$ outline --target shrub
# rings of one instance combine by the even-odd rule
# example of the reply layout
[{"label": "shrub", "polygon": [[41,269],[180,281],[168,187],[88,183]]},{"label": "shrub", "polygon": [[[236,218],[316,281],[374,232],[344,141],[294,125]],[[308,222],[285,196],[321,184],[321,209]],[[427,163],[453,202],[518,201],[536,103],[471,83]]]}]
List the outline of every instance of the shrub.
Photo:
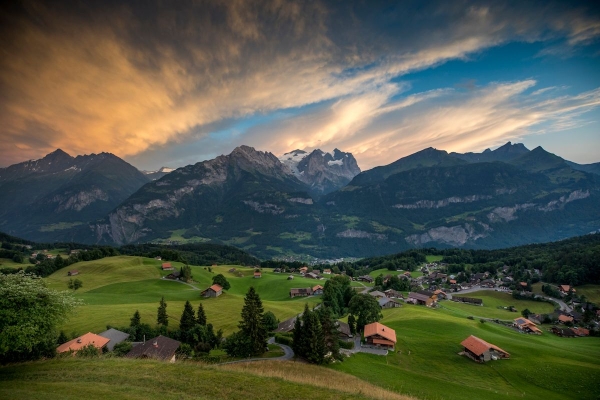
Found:
[{"label": "shrub", "polygon": [[345,349],[351,349],[354,347],[354,343],[352,342],[348,342],[340,340],[339,341],[339,347]]},{"label": "shrub", "polygon": [[468,316],[467,319],[474,320],[474,317],[472,316]]},{"label": "shrub", "polygon": [[119,343],[114,346],[113,351],[114,355],[120,357],[124,356],[131,351],[132,347],[132,343],[130,342],[125,341],[120,343]]},{"label": "shrub", "polygon": [[291,337],[282,335],[283,334],[276,334],[275,337],[275,342],[281,344],[287,345],[288,346],[292,346],[293,342],[293,340]]}]

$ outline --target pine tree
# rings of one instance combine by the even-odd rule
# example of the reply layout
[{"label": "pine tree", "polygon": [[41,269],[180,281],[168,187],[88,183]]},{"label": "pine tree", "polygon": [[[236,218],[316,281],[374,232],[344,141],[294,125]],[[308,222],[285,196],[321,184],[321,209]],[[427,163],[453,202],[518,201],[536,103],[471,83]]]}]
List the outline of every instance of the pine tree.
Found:
[{"label": "pine tree", "polygon": [[180,329],[183,333],[192,329],[196,323],[195,314],[192,306],[190,302],[186,301],[182,315],[180,319]]},{"label": "pine tree", "polygon": [[168,326],[168,318],[166,310],[167,305],[165,301],[164,302],[164,297],[162,297],[160,303],[158,310],[157,317],[157,322],[159,325]]},{"label": "pine tree", "polygon": [[207,322],[207,318],[202,303],[200,303],[198,308],[196,321],[198,325],[205,326],[206,326]]},{"label": "pine tree", "polygon": [[310,311],[309,312],[308,304],[305,304],[304,312],[302,316],[297,316],[294,327],[293,338],[293,349],[295,354],[300,357],[305,358],[306,354],[306,345],[305,340],[306,336],[304,330],[304,326],[302,322],[306,317]]},{"label": "pine tree", "polygon": [[141,318],[140,314],[138,310],[137,309],[133,316],[130,320],[130,327],[136,327],[140,325],[141,323]]},{"label": "pine tree", "polygon": [[309,312],[303,320],[304,325],[303,328],[303,338],[302,342],[305,347],[305,357],[308,362],[317,364],[321,364],[324,362],[325,350],[324,338],[321,324],[316,312]]},{"label": "pine tree", "polygon": [[267,339],[268,333],[263,321],[263,314],[264,310],[259,296],[253,287],[250,288],[244,299],[244,304],[241,315],[242,319],[238,326],[243,335],[249,338],[250,342],[252,345],[252,354],[256,355],[263,354],[267,346]]},{"label": "pine tree", "polygon": [[323,335],[323,341],[325,349],[325,354],[330,352],[333,359],[340,359],[338,335],[338,331],[336,321],[333,317],[331,310],[327,307],[321,307],[317,312],[322,329]]}]

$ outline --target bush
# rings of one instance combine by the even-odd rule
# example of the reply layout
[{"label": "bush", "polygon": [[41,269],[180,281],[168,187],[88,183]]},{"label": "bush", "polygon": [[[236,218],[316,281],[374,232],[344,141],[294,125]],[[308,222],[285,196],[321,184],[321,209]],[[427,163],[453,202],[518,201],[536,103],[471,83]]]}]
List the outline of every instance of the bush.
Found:
[{"label": "bush", "polygon": [[480,318],[480,323],[482,323],[482,324],[486,322],[483,318],[481,320]]},{"label": "bush", "polygon": [[132,343],[130,342],[125,341],[115,345],[113,349],[113,352],[115,356],[122,357],[124,356],[131,351],[132,347]]},{"label": "bush", "polygon": [[352,342],[348,342],[341,340],[339,340],[339,347],[345,349],[349,349],[347,350],[353,349],[354,345],[354,343]]},{"label": "bush", "polygon": [[289,346],[292,346],[293,344],[293,340],[291,337],[282,335],[283,334],[276,334],[275,337],[275,342],[281,344]]},{"label": "bush", "polygon": [[474,317],[472,316],[468,316],[467,319],[474,320]]},{"label": "bush", "polygon": [[91,358],[98,357],[100,352],[93,344],[89,344],[83,347],[75,353],[77,357],[87,358]]}]

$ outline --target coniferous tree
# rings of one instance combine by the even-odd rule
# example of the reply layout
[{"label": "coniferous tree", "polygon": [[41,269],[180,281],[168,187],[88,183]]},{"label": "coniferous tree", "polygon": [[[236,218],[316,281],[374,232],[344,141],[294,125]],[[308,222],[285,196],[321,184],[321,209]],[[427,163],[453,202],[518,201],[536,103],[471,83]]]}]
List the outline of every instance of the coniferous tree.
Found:
[{"label": "coniferous tree", "polygon": [[196,323],[195,314],[192,306],[190,302],[186,301],[182,315],[180,319],[180,329],[183,333],[192,329]]},{"label": "coniferous tree", "polygon": [[198,325],[205,326],[207,323],[207,318],[202,303],[200,303],[198,308],[196,321]]},{"label": "coniferous tree", "polygon": [[350,314],[348,317],[348,323],[350,330],[351,334],[356,334],[356,320],[354,316],[355,315]]},{"label": "coniferous tree", "polygon": [[166,310],[167,305],[165,301],[164,302],[164,297],[162,297],[160,303],[157,314],[157,322],[159,325],[168,326],[168,318]]},{"label": "coniferous tree", "polygon": [[268,332],[264,325],[263,314],[264,310],[259,296],[253,287],[250,288],[244,299],[244,304],[241,315],[242,319],[238,326],[242,334],[249,338],[252,348],[252,354],[256,355],[264,353],[267,346],[267,340]]},{"label": "coniferous tree", "polygon": [[[293,339],[292,348],[295,354],[300,357],[304,358],[305,354],[304,353],[304,346],[303,341],[304,335],[302,329],[302,316],[297,316],[294,324]],[[308,306],[306,303],[305,308],[305,315],[308,311]]]},{"label": "coniferous tree", "polygon": [[303,319],[303,334],[304,356],[310,363],[321,364],[324,362],[325,350],[324,338],[321,324],[317,315],[316,312],[309,312]]},{"label": "coniferous tree", "polygon": [[337,324],[330,309],[327,307],[322,307],[316,311],[315,310],[322,328],[323,337],[323,341],[325,349],[325,354],[330,353],[333,359],[341,359],[339,349],[338,333]]},{"label": "coniferous tree", "polygon": [[130,327],[136,327],[140,325],[141,323],[141,317],[138,309],[136,311],[130,320]]}]

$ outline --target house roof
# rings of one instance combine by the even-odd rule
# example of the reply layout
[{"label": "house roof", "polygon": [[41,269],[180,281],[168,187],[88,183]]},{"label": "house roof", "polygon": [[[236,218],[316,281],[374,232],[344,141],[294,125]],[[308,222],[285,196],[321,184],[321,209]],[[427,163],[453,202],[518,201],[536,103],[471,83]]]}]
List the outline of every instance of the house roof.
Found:
[{"label": "house roof", "polygon": [[340,333],[345,335],[349,337],[352,337],[352,335],[349,324],[346,323],[341,321],[337,321],[338,331]]},{"label": "house roof", "polygon": [[164,269],[173,268],[171,264],[172,263],[162,263],[162,269]]},{"label": "house roof", "polygon": [[222,291],[223,289],[220,285],[216,284],[213,284],[208,288],[201,292],[204,293],[209,290],[216,292]]},{"label": "house roof", "polygon": [[295,323],[297,317],[295,316],[279,323],[277,328],[274,332],[278,333],[283,332],[289,332],[294,329]]},{"label": "house roof", "polygon": [[313,287],[312,286],[312,290],[313,292],[317,290],[323,290],[323,287],[321,285],[317,285]]},{"label": "house roof", "polygon": [[107,344],[111,340],[109,339],[89,332],[81,336],[63,344],[57,347],[57,352],[60,353],[66,352],[72,350],[77,351],[86,346],[93,344],[97,348],[101,348]]},{"label": "house roof", "polygon": [[472,335],[466,339],[460,344],[474,354],[478,356],[482,355],[485,352],[491,349],[504,353],[509,355],[509,353],[494,345],[487,342],[481,339]]},{"label": "house roof", "polygon": [[560,285],[561,290],[566,291],[564,292],[568,292],[570,289],[570,285]]},{"label": "house roof", "polygon": [[420,293],[410,292],[408,296],[409,300],[411,298],[422,301],[426,301],[430,299],[430,297],[426,295]]},{"label": "house roof", "polygon": [[560,315],[558,318],[559,321],[564,323],[565,322],[573,322],[573,317],[565,315]]},{"label": "house roof", "polygon": [[380,291],[371,291],[373,292],[369,292],[368,294],[374,297],[384,297],[386,296],[385,293],[384,293]]},{"label": "house roof", "polygon": [[390,302],[394,303],[399,304],[397,301],[387,297],[383,297],[378,300],[379,305],[382,307],[386,304]]},{"label": "house roof", "polygon": [[377,322],[372,323],[364,326],[364,334],[365,338],[375,335],[378,335],[386,339],[396,343],[396,334],[394,330],[384,325]]},{"label": "house roof", "polygon": [[537,325],[528,319],[523,317],[519,317],[514,320],[516,324],[520,327],[526,327],[535,332],[539,332],[539,333],[543,332],[537,327]]},{"label": "house roof", "polygon": [[575,327],[570,329],[577,335],[580,336],[589,336],[589,332],[590,333],[588,329],[579,327]]},{"label": "house roof", "polygon": [[144,357],[145,358],[154,358],[162,360],[168,360],[172,358],[179,347],[181,343],[178,341],[161,335],[156,337],[134,347],[126,356],[130,358]]},{"label": "house roof", "polygon": [[308,287],[310,288],[294,288],[290,289],[290,294],[302,294],[306,293],[310,295],[311,293],[312,295],[312,288]]},{"label": "house roof", "polygon": [[122,342],[126,340],[130,335],[124,332],[118,330],[111,328],[99,334],[98,335],[110,340],[106,346],[109,351],[113,351],[115,345]]}]

